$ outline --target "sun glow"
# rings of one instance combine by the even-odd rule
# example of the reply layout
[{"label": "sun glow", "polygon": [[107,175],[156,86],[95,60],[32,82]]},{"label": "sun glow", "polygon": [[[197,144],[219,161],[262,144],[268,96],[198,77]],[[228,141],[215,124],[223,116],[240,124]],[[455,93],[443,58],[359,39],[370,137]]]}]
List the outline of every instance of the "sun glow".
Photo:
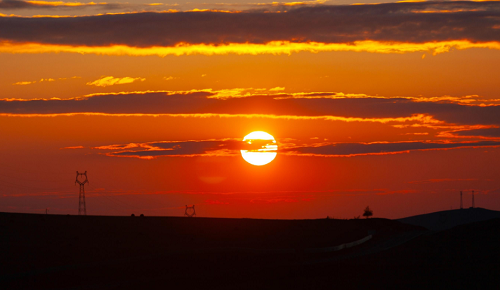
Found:
[{"label": "sun glow", "polygon": [[278,147],[275,140],[273,136],[265,132],[261,131],[254,131],[244,137],[243,141],[248,145],[249,149],[241,150],[241,153],[244,160],[253,165],[260,166],[267,164],[274,160],[278,152],[276,152]]}]

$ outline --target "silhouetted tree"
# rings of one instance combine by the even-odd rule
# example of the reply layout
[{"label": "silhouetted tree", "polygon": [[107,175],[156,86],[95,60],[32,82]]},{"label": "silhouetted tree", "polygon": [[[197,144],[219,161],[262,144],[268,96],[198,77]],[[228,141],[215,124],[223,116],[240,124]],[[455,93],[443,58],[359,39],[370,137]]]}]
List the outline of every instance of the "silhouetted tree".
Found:
[{"label": "silhouetted tree", "polygon": [[356,216],[352,219],[360,219],[360,215]]},{"label": "silhouetted tree", "polygon": [[369,217],[373,215],[373,211],[368,207],[370,206],[367,206],[364,211],[363,216],[364,216],[368,219]]}]

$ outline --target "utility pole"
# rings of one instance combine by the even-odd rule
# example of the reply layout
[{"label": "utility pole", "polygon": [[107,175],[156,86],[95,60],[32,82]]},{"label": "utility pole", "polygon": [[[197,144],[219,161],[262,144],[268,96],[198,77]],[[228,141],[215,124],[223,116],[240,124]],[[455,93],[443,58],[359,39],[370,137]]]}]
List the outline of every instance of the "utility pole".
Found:
[{"label": "utility pole", "polygon": [[[80,185],[79,190],[79,207],[78,214],[81,215],[86,215],[86,211],[85,194],[84,186],[86,183],[90,183],[88,181],[87,174],[87,170],[83,173],[78,173],[80,172],[76,171],[76,178],[75,185],[78,183]],[[80,181],[79,178],[80,176],[85,177],[85,181]]]}]

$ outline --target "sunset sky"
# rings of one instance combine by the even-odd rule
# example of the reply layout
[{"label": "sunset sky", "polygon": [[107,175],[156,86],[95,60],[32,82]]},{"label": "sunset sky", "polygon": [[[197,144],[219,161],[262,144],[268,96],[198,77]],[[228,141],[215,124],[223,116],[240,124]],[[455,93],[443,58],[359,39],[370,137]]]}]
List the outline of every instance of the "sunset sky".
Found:
[{"label": "sunset sky", "polygon": [[[0,211],[63,214],[78,214],[78,186],[74,186],[76,171],[87,171],[90,184],[86,185],[87,215],[135,215],[182,216],[186,205],[195,205],[197,216],[299,219],[306,218],[351,218],[362,214],[366,205],[373,209],[374,217],[397,218],[460,207],[460,191],[464,192],[464,207],[471,207],[471,190],[475,191],[476,206],[500,211],[500,1],[433,1],[374,3],[363,1],[248,2],[244,0],[218,1],[195,0],[190,2],[133,0],[128,2],[0,1]],[[253,131],[264,131],[275,137],[279,153],[271,163],[261,166],[250,165],[241,157],[240,150],[249,148],[242,138]]]}]

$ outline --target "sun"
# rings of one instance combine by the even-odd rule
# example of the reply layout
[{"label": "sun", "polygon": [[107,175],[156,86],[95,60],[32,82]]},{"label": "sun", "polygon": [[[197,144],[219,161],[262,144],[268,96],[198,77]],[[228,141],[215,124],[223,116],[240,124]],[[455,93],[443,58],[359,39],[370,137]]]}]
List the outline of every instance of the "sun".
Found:
[{"label": "sun", "polygon": [[241,154],[244,160],[253,165],[260,166],[267,164],[274,160],[277,154],[278,147],[275,140],[273,136],[265,132],[261,131],[255,131],[245,136],[243,140],[246,144],[248,149],[241,150]]}]

